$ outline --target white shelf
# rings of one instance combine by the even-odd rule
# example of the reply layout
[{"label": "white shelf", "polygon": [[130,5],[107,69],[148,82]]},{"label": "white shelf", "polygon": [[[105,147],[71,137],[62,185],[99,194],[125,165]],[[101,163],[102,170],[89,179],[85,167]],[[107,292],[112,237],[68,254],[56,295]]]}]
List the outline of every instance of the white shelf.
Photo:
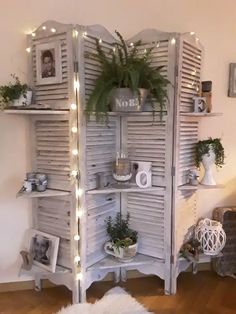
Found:
[{"label": "white shelf", "polygon": [[7,109],[3,111],[5,112],[3,113],[12,114],[16,114],[33,115],[62,115],[69,114],[69,110],[58,110],[40,109]]},{"label": "white shelf", "polygon": [[120,193],[125,192],[123,193],[137,192],[141,193],[142,192],[149,192],[164,191],[164,188],[162,187],[158,187],[142,188],[131,186],[129,187],[119,188],[115,188],[109,187],[111,188],[97,189],[89,190],[85,193],[90,194],[107,194],[116,193]]},{"label": "white shelf", "polygon": [[222,113],[197,113],[191,112],[189,113],[180,113],[181,116],[196,117],[210,117],[221,116],[224,114]]},{"label": "white shelf", "polygon": [[46,197],[61,196],[65,196],[70,195],[70,192],[66,191],[62,191],[58,190],[47,189],[46,191],[42,192],[32,191],[34,192],[19,192],[17,195],[17,197],[28,198],[35,198]]},{"label": "white shelf", "polygon": [[62,274],[69,273],[72,271],[70,270],[58,265],[57,264],[55,272],[53,273],[37,266],[35,265],[33,265],[31,269],[32,270],[26,270],[22,268],[21,267],[20,273],[21,277],[23,275],[31,276],[35,276],[37,274],[43,276],[43,275],[47,275]]},{"label": "white shelf", "polygon": [[219,189],[224,188],[224,185],[205,185],[199,184],[196,186],[186,184],[186,185],[179,186],[178,189],[178,190],[182,191],[195,190],[213,189]]},{"label": "white shelf", "polygon": [[124,267],[129,267],[145,265],[162,264],[164,264],[164,260],[156,258],[141,254],[137,254],[133,260],[134,261],[128,262],[121,262],[114,257],[110,256],[105,257],[104,259],[100,261],[89,267],[88,266],[88,270],[104,269],[108,269],[111,268],[111,269]]}]

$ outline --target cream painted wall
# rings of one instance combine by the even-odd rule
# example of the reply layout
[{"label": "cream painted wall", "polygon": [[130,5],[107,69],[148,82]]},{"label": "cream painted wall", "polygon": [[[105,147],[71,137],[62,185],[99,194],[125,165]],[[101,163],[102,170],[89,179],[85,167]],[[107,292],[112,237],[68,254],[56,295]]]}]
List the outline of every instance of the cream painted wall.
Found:
[{"label": "cream painted wall", "polygon": [[[142,0],[102,0],[98,1],[94,0],[39,0],[12,0],[2,2],[0,17],[0,36],[1,40],[0,63],[0,84],[8,82],[10,73],[17,73],[23,80],[26,76],[25,33],[37,27],[43,22],[49,19],[67,23],[90,24],[101,24],[111,31],[118,29],[124,36],[128,37],[145,28],[155,28],[165,31],[173,31],[180,32],[195,31],[205,48],[205,64],[202,78],[213,80],[213,95],[214,110],[225,113],[223,117],[207,119],[202,122],[202,136],[222,136],[227,155],[226,166],[216,174],[218,181],[227,185],[224,190],[199,192],[199,210],[201,215],[210,215],[213,208],[217,205],[236,204],[236,149],[235,140],[236,128],[235,124],[236,108],[236,99],[227,97],[228,72],[228,66],[230,62],[236,62],[236,19],[235,0],[228,0],[224,2],[220,0]],[[27,149],[28,128],[26,119],[22,117],[10,116],[0,113],[0,254],[0,282],[17,281],[18,268],[20,264],[19,253],[25,229],[31,225],[31,213],[28,202],[15,199],[15,194],[19,187],[26,171],[30,167]]]}]

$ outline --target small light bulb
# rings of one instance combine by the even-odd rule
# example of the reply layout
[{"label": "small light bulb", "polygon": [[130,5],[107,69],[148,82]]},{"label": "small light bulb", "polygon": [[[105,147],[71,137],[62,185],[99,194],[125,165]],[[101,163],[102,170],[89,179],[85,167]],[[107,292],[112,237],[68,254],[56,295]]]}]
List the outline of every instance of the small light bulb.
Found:
[{"label": "small light bulb", "polygon": [[116,50],[115,46],[114,48],[113,46],[113,52],[117,51]]},{"label": "small light bulb", "polygon": [[76,277],[77,280],[82,280],[82,276],[83,278],[82,273],[78,273]]},{"label": "small light bulb", "polygon": [[76,110],[77,108],[76,104],[71,104],[71,106],[70,106],[72,110]]},{"label": "small light bulb", "polygon": [[78,173],[77,170],[72,170],[71,172],[71,176],[76,177]]},{"label": "small light bulb", "polygon": [[190,32],[191,37],[192,36],[195,35],[195,32]]},{"label": "small light bulb", "polygon": [[77,133],[78,130],[77,127],[72,127],[71,129],[72,133]]},{"label": "small light bulb", "polygon": [[199,55],[196,57],[199,59],[201,59],[201,56]]},{"label": "small light bulb", "polygon": [[102,39],[100,37],[99,42],[100,43],[102,43]]},{"label": "small light bulb", "polygon": [[157,41],[156,47],[158,48],[160,45],[159,41],[158,43]]},{"label": "small light bulb", "polygon": [[76,263],[78,263],[80,260],[80,256],[75,256],[74,261]]},{"label": "small light bulb", "polygon": [[144,53],[148,52],[147,51],[147,49],[144,49]]},{"label": "small light bulb", "polygon": [[77,209],[76,214],[77,217],[81,218],[83,215],[83,210],[84,209],[81,208]]},{"label": "small light bulb", "polygon": [[78,37],[78,31],[77,30],[73,30],[73,36],[74,38]]},{"label": "small light bulb", "polygon": [[55,28],[51,28],[51,32],[54,33],[56,32],[56,29]]},{"label": "small light bulb", "polygon": [[87,36],[87,32],[83,32],[83,35],[81,35],[85,38]]},{"label": "small light bulb", "polygon": [[84,191],[80,188],[79,187],[76,191],[76,197],[78,198],[82,196],[83,192]]},{"label": "small light bulb", "polygon": [[31,52],[31,48],[29,46],[27,49],[26,47],[26,52],[30,53]]},{"label": "small light bulb", "polygon": [[135,45],[131,42],[130,45],[132,47]]},{"label": "small light bulb", "polygon": [[42,29],[45,30],[46,30],[46,26],[42,26]]},{"label": "small light bulb", "polygon": [[73,149],[72,152],[73,155],[76,156],[78,155],[78,149]]},{"label": "small light bulb", "polygon": [[171,43],[173,46],[176,42],[176,39],[174,38],[171,39]]},{"label": "small light bulb", "polygon": [[32,37],[35,37],[37,35],[33,32],[31,33]]},{"label": "small light bulb", "polygon": [[75,241],[79,241],[80,240],[80,236],[79,235],[75,235],[74,238]]},{"label": "small light bulb", "polygon": [[75,89],[79,89],[80,88],[80,84],[78,80],[74,80],[74,87]]}]

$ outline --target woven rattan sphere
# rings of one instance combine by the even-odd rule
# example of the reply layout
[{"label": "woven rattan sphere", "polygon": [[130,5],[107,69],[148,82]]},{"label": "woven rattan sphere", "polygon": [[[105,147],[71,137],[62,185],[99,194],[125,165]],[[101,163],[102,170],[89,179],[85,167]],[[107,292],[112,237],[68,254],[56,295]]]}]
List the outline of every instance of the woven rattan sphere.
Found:
[{"label": "woven rattan sphere", "polygon": [[224,231],[220,222],[206,218],[206,219],[201,220],[196,228],[195,233],[195,237],[200,243],[204,254],[215,256],[213,255],[218,255],[224,247],[226,242],[226,235]]}]

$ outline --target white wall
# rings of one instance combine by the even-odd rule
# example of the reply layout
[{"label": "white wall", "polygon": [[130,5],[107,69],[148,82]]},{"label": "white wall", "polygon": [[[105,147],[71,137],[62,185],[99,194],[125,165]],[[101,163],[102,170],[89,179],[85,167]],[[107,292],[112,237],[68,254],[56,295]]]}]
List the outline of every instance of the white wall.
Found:
[{"label": "white wall", "polygon": [[[236,194],[235,190],[236,176],[236,157],[235,134],[236,99],[227,97],[228,74],[228,67],[230,62],[236,62],[236,33],[235,22],[236,18],[235,1],[231,0],[224,1],[218,0],[148,0],[144,1],[118,0],[85,0],[43,0],[39,1],[31,0],[14,0],[6,1],[1,5],[0,24],[1,49],[0,56],[0,84],[8,82],[10,73],[16,73],[24,80],[26,72],[25,32],[32,30],[48,19],[67,23],[90,24],[101,24],[111,31],[118,29],[124,36],[128,37],[145,28],[155,28],[165,31],[175,31],[180,32],[195,31],[205,48],[205,63],[203,79],[213,80],[213,100],[214,110],[225,113],[223,117],[208,119],[202,122],[202,136],[222,136],[227,156],[226,165],[217,175],[218,182],[227,184],[224,190],[199,192],[199,208],[201,213],[209,215],[216,205],[231,204],[236,204]],[[18,281],[17,275],[20,262],[18,255],[25,229],[31,225],[31,213],[28,202],[15,199],[15,194],[20,185],[26,171],[29,167],[27,149],[27,142],[28,130],[25,118],[10,116],[0,113],[0,282]]]}]

